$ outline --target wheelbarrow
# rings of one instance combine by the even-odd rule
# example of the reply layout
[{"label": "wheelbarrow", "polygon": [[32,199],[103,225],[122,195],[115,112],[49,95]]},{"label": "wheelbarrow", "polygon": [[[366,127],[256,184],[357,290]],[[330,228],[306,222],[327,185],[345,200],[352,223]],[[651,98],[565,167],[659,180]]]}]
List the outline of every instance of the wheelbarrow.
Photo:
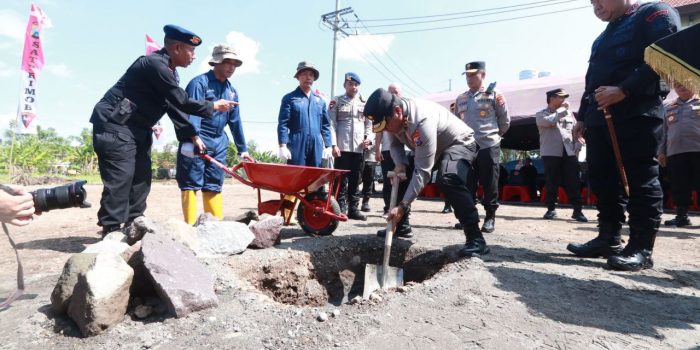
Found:
[{"label": "wheelbarrow", "polygon": [[[344,170],[258,162],[242,162],[230,168],[206,154],[199,154],[200,158],[210,162],[245,185],[257,189],[258,205],[258,213],[274,215],[281,213],[284,219],[284,224],[289,225],[298,200],[300,204],[297,211],[297,221],[305,233],[312,235],[326,236],[332,234],[337,227],[339,221],[347,221],[347,216],[341,212],[339,205],[336,200],[343,174],[350,171]],[[261,198],[261,190],[265,190],[279,193],[280,199],[264,201]],[[329,183],[328,193],[318,190]]]}]

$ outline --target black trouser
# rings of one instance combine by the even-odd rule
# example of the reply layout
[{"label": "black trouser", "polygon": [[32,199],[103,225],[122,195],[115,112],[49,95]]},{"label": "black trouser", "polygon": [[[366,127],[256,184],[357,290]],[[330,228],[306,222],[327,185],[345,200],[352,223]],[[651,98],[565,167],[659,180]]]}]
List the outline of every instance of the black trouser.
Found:
[{"label": "black trouser", "polygon": [[544,167],[546,182],[546,195],[545,202],[549,210],[554,210],[557,202],[558,189],[561,183],[564,185],[570,202],[575,210],[581,210],[581,200],[578,157],[574,156],[542,156]]},{"label": "black trouser", "polygon": [[359,199],[359,183],[362,171],[363,157],[363,153],[349,152],[341,152],[341,156],[335,160],[335,168],[339,169],[347,170],[351,171],[344,176],[339,188],[338,201],[341,209],[357,210]]},{"label": "black trouser", "polygon": [[468,239],[483,238],[480,230],[469,229],[478,224],[479,220],[478,212],[475,205],[474,197],[465,181],[471,173],[471,162],[475,159],[476,147],[473,143],[466,147],[461,145],[448,148],[441,156],[439,161],[438,176],[438,183],[447,200],[453,207],[455,216],[463,226]]},{"label": "black trouser", "polygon": [[94,150],[97,155],[100,174],[103,184],[103,189],[98,212],[98,225],[103,226],[120,225],[143,215],[146,208],[146,200],[150,191],[152,174],[150,152],[152,141],[152,133],[150,129],[121,126],[109,123],[93,125],[93,140]]},{"label": "black trouser", "polygon": [[687,211],[692,203],[692,189],[700,190],[700,152],[688,152],[673,155],[668,157],[668,166],[671,182],[671,192],[674,204],[675,204],[679,215],[687,215]]},{"label": "black trouser", "polygon": [[484,191],[484,197],[481,202],[486,211],[494,211],[499,207],[498,198],[499,160],[500,156],[500,146],[494,146],[487,148],[479,149],[472,165],[472,171],[468,172],[467,185],[473,197],[473,201],[476,201],[476,195],[477,185],[482,184]]},{"label": "black trouser", "polygon": [[662,193],[659,179],[659,167],[655,158],[660,144],[662,132],[662,119],[647,117],[634,117],[615,124],[616,131],[621,153],[629,184],[630,199],[625,198],[607,127],[603,126],[588,127],[585,133],[590,182],[593,190],[598,196],[598,219],[601,227],[607,226],[618,227],[625,221],[625,208],[629,214],[630,239],[629,244],[643,249],[652,249],[662,213]]},{"label": "black trouser", "polygon": [[362,187],[361,192],[363,199],[363,201],[367,201],[371,195],[374,189],[374,175],[377,164],[376,162],[365,161],[362,172]]}]

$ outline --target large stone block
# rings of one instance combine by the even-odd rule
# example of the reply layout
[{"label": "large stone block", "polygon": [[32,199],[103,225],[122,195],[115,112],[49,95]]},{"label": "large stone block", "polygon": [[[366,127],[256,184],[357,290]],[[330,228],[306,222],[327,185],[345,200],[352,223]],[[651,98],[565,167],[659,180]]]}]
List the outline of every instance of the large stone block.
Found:
[{"label": "large stone block", "polygon": [[183,317],[191,312],[217,306],[218,299],[214,291],[214,278],[199,262],[191,250],[163,235],[146,235],[142,242],[141,252],[137,255],[141,258],[148,278],[152,283],[159,297],[167,306],[170,314],[176,317]]},{"label": "large stone block", "polygon": [[79,274],[68,308],[68,314],[78,326],[83,336],[92,336],[102,333],[122,321],[127,310],[129,298],[129,289],[133,276],[133,271],[129,266],[119,255],[108,253],[100,253],[95,256],[92,264],[87,272]]},{"label": "large stone block", "polygon": [[114,254],[119,255],[125,252],[129,248],[129,244],[120,241],[114,240],[103,240],[94,244],[88,245],[82,253],[110,253]]},{"label": "large stone block", "polygon": [[252,223],[250,224],[249,228],[256,238],[251,242],[250,247],[260,249],[269,248],[279,243],[279,239],[280,233],[284,220],[281,216],[270,216],[261,218],[261,221]]},{"label": "large stone block", "polygon": [[175,219],[168,219],[163,226],[163,234],[168,236],[189,248],[195,253],[199,247],[199,244],[195,227],[192,226],[181,220]]},{"label": "large stone block", "polygon": [[52,310],[57,314],[64,314],[67,310],[75,286],[78,281],[78,274],[87,272],[92,265],[97,254],[91,253],[79,253],[72,256],[66,261],[63,270],[51,295]]},{"label": "large stone block", "polygon": [[248,227],[244,224],[236,222],[219,221],[221,222],[206,222],[196,228],[200,248],[196,251],[198,256],[209,257],[226,256],[236,254],[243,252],[255,237]]}]

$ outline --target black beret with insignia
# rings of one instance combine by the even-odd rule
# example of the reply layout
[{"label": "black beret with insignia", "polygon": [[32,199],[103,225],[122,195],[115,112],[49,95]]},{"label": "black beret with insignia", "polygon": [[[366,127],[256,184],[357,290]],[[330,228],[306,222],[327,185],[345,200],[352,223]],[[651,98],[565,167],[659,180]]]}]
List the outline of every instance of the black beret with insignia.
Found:
[{"label": "black beret with insignia", "polygon": [[174,25],[170,24],[165,26],[164,26],[163,30],[165,34],[165,38],[174,40],[185,43],[192,46],[198,46],[202,43],[202,39],[198,36],[192,32],[181,27]]}]

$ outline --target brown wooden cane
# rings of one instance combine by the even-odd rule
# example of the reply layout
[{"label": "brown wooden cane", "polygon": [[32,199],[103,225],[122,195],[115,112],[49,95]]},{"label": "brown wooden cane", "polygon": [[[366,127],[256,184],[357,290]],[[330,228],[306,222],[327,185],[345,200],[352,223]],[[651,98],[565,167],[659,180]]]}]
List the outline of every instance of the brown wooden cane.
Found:
[{"label": "brown wooden cane", "polygon": [[629,196],[629,186],[628,181],[622,159],[619,144],[617,138],[615,129],[613,123],[612,116],[608,109],[604,109],[605,120],[609,131],[612,146],[616,160],[616,162],[619,173],[624,190],[626,195]]}]

